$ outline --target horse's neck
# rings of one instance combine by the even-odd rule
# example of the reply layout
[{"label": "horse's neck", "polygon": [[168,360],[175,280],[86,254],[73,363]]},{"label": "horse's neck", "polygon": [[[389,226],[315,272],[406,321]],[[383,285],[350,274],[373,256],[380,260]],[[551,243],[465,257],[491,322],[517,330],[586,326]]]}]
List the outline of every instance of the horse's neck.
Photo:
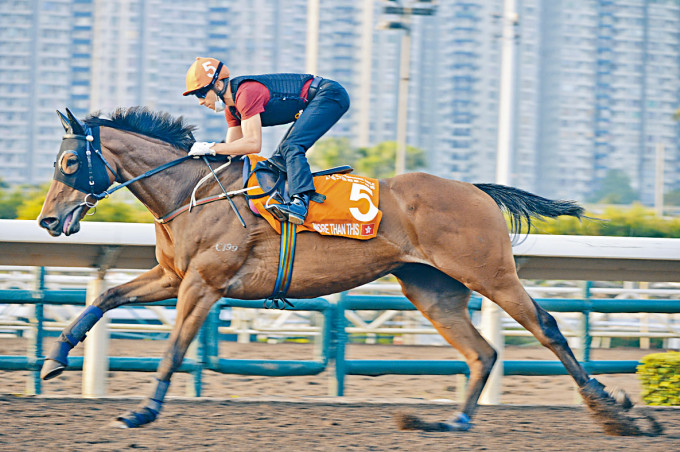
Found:
[{"label": "horse's neck", "polygon": [[[128,188],[149,210],[157,219],[168,213],[188,203],[194,188],[201,178],[210,172],[203,161],[192,159],[130,184]],[[123,181],[127,181],[176,159],[183,157],[184,153],[161,141],[151,138],[134,134],[126,134],[125,141],[119,139],[111,141],[113,147],[108,149],[115,155],[119,176]],[[199,195],[217,183],[213,180],[209,180],[200,186]],[[226,177],[222,171],[222,180],[225,187],[234,183],[235,177]]]}]

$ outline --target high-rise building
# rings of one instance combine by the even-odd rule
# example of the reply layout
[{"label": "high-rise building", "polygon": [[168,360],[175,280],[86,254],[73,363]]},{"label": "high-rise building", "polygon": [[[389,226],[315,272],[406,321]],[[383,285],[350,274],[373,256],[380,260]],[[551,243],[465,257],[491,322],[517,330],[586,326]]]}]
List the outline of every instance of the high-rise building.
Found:
[{"label": "high-rise building", "polygon": [[9,183],[34,183],[47,181],[53,173],[52,163],[58,147],[63,130],[56,116],[55,109],[71,105],[75,115],[86,110],[89,93],[89,71],[92,1],[59,0],[40,2],[25,0],[3,0],[0,7],[0,157],[3,163],[0,167],[0,178]]},{"label": "high-rise building", "polygon": [[[308,0],[217,0],[189,3],[179,0],[53,0],[0,0],[0,158],[0,177],[9,183],[48,181],[62,132],[53,110],[68,106],[76,114],[140,105],[182,116],[199,127],[195,135],[199,140],[218,141],[227,133],[224,117],[199,106],[193,97],[182,97],[185,71],[196,56],[213,56],[225,62],[234,76],[274,72],[304,72],[307,67],[307,30]],[[653,202],[656,177],[656,151],[661,143],[665,149],[665,191],[680,189],[680,124],[672,117],[680,102],[680,0],[525,0],[517,2],[516,77],[511,184],[548,196],[587,200],[612,169],[625,172],[645,203]],[[407,143],[427,151],[429,172],[443,177],[475,182],[495,181],[496,166],[503,0],[449,0],[437,3],[435,16],[410,16],[411,36]],[[356,145],[366,146],[396,140],[402,30],[379,30],[378,22],[400,18],[383,14],[386,2],[370,0],[320,0],[317,74],[339,81],[349,91],[352,107],[328,135],[348,137]],[[280,126],[263,131],[263,154],[271,154],[288,127]]]},{"label": "high-rise building", "polygon": [[[306,72],[307,0],[254,0],[247,2],[210,2],[209,27],[209,54],[219,58],[227,64],[233,76],[283,72]],[[331,2],[321,2],[319,13],[319,48],[316,74],[336,80],[344,86],[353,98],[358,76],[358,63],[360,55],[361,0],[338,0]],[[271,155],[289,126],[284,125],[264,129],[262,151],[263,155]],[[354,133],[354,111],[350,110],[333,129],[330,134],[351,137]],[[209,124],[208,135],[214,140],[224,136],[226,125],[223,116],[212,115]]]},{"label": "high-rise building", "polygon": [[538,108],[537,187],[547,195],[588,199],[611,169],[625,172],[643,202],[651,204],[654,200],[656,150],[658,142],[665,145],[665,191],[680,188],[678,165],[680,158],[678,123],[672,118],[680,100],[680,7],[679,1],[639,0],[618,1],[606,0],[591,0],[579,2],[542,2],[540,15],[541,71]]},{"label": "high-rise building", "polygon": [[154,110],[167,111],[176,116],[183,115],[189,123],[200,124],[206,114],[192,98],[185,98],[180,95],[185,89],[184,75],[195,57],[204,56],[209,44],[209,29],[206,18],[211,17],[208,7],[203,2],[189,3],[178,0],[123,0],[112,2],[105,0],[95,0],[94,29],[92,64],[90,110],[108,113],[119,107],[146,106]]},{"label": "high-rise building", "polygon": [[[486,1],[455,1],[439,3],[433,26],[439,41],[436,48],[432,49],[428,42],[433,38],[432,33],[423,34],[424,40],[421,47],[422,51],[434,51],[436,55],[428,65],[420,65],[414,70],[437,73],[431,90],[420,97],[421,109],[436,112],[431,117],[430,129],[433,136],[430,152],[430,167],[433,173],[441,176],[465,181],[488,182],[495,180],[495,165],[497,150],[498,101],[500,61],[500,45],[498,35],[501,29],[497,14],[502,11],[502,0]],[[428,28],[426,24],[421,24],[421,29]]]},{"label": "high-rise building", "polygon": [[49,180],[53,172],[53,160],[59,147],[62,130],[54,110],[68,108],[79,118],[96,111],[107,114],[116,108],[143,105],[177,115],[184,114],[190,122],[199,123],[205,114],[188,99],[181,96],[184,85],[184,73],[194,57],[206,48],[205,14],[196,15],[197,4],[189,6],[183,1],[137,0],[123,0],[115,2],[96,0],[65,0],[43,1],[3,0],[0,16],[0,155],[4,162],[0,171],[0,178],[10,183],[41,183]]}]

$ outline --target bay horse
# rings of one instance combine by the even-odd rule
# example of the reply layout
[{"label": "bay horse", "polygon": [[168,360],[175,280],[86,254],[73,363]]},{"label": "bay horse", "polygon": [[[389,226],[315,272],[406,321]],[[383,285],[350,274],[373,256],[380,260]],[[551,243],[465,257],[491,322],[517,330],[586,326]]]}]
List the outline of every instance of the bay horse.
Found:
[{"label": "bay horse", "polygon": [[[645,434],[626,410],[630,404],[625,392],[613,397],[575,358],[553,317],[534,302],[524,289],[518,277],[513,256],[511,240],[503,210],[510,214],[512,234],[521,234],[524,222],[529,232],[532,218],[565,216],[583,217],[583,208],[573,202],[549,200],[515,188],[492,184],[470,184],[412,172],[379,182],[379,207],[384,214],[378,235],[368,242],[301,232],[297,238],[296,260],[288,295],[293,298],[312,298],[345,291],[392,273],[397,278],[404,294],[450,344],[460,351],[469,366],[469,383],[461,411],[445,422],[426,422],[408,414],[398,419],[400,428],[445,431],[468,431],[480,395],[498,355],[472,325],[467,309],[472,290],[495,302],[558,357],[579,388],[588,406],[609,434]],[[280,238],[267,222],[252,215],[243,196],[232,201],[248,221],[245,229],[225,203],[218,202],[193,208],[169,221],[158,221],[155,227],[157,266],[129,282],[106,290],[65,329],[43,362],[41,375],[45,380],[59,375],[67,366],[67,356],[105,312],[123,305],[177,298],[176,321],[157,374],[156,390],[135,409],[117,418],[118,426],[133,428],[153,422],[160,413],[171,378],[214,303],[221,298],[262,299],[269,296],[275,284]],[[158,220],[189,202],[194,187],[207,174],[205,162],[186,156],[194,140],[192,127],[166,113],[136,107],[116,110],[109,119],[93,115],[82,121],[70,114],[59,114],[66,132],[55,165],[55,174],[37,222],[53,236],[76,234],[85,213],[116,187],[126,186]],[[242,187],[242,160],[226,156],[227,168],[218,175],[222,186],[231,192]],[[211,180],[198,191],[204,195],[219,193],[219,181]],[[217,243],[236,245],[226,250]],[[329,258],[338,262],[337,268],[329,264]]]}]

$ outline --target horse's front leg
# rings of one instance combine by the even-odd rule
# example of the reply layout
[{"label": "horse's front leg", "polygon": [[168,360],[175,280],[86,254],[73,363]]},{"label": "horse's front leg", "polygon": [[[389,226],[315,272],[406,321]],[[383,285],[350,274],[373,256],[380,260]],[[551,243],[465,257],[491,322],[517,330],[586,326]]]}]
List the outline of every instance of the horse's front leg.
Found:
[{"label": "horse's front leg", "polygon": [[179,368],[190,345],[206,318],[213,304],[221,297],[221,293],[207,285],[195,272],[193,275],[187,275],[180,286],[177,304],[177,315],[176,322],[170,337],[169,345],[159,366],[156,386],[151,396],[145,400],[134,410],[118,417],[115,425],[126,428],[135,428],[154,421],[161,411],[166,393],[169,387],[172,374]]},{"label": "horse's front leg", "polygon": [[46,357],[41,370],[41,378],[47,380],[55,377],[62,373],[68,364],[68,354],[77,344],[85,339],[87,333],[101,318],[105,312],[122,305],[137,302],[151,302],[176,297],[181,280],[173,273],[166,271],[161,266],[156,266],[151,270],[124,284],[112,288],[104,292],[89,306],[68,326],[64,329]]}]

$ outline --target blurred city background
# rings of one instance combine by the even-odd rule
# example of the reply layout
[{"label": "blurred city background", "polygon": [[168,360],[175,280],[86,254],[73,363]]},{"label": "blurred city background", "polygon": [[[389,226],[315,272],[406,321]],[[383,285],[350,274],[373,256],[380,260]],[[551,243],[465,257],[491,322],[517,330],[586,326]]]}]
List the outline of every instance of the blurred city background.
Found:
[{"label": "blurred city background", "polygon": [[[96,111],[106,114],[117,108],[140,105],[170,113],[198,126],[197,140],[220,141],[227,131],[224,117],[199,106],[194,97],[183,97],[185,71],[197,55],[219,57],[236,75],[276,72],[312,72],[339,81],[351,95],[352,107],[327,136],[360,150],[398,140],[399,106],[407,105],[405,142],[423,153],[417,168],[442,177],[474,182],[496,182],[503,31],[511,20],[513,60],[502,64],[512,72],[509,184],[546,196],[598,203],[612,186],[622,204],[637,200],[650,207],[665,193],[667,204],[680,195],[680,2],[676,0],[516,0],[516,17],[506,18],[503,0],[389,1],[361,0],[215,0],[200,2],[177,0],[0,0],[0,178],[6,186],[50,181],[62,131],[54,110],[69,107],[79,118]],[[263,151],[271,154],[285,128],[265,132]],[[318,17],[317,40],[308,40],[310,11]],[[400,77],[408,81],[407,101],[398,99]],[[406,59],[407,75],[400,70]]]},{"label": "blurred city background", "polygon": [[[198,55],[222,59],[234,76],[278,72],[309,72],[339,81],[351,95],[352,108],[308,155],[315,166],[352,163],[360,174],[378,176],[416,170],[469,182],[502,182],[548,197],[578,200],[604,221],[565,219],[539,226],[540,233],[680,238],[680,188],[680,0],[398,0],[211,0],[191,3],[184,0],[0,0],[0,218],[35,219],[39,213],[64,131],[54,110],[68,108],[79,117],[139,105],[170,113],[198,126],[197,140],[219,141],[227,134],[224,117],[199,106],[194,97],[183,97],[186,70]],[[557,316],[561,327],[584,361],[590,349],[621,345],[677,349],[680,345],[679,313],[673,314],[680,289],[676,282],[661,282],[661,277],[647,281],[527,281],[528,290],[535,298],[584,300],[583,309]],[[0,334],[8,351],[33,363],[42,354],[43,314],[45,336],[54,336],[77,314],[79,307],[46,305],[44,310],[36,295],[50,289],[80,296],[73,304],[82,305],[85,284],[104,280],[110,286],[129,280],[139,272],[111,272],[67,267],[27,268],[0,265],[0,290],[10,292],[0,307]],[[237,308],[218,312],[219,332],[236,336],[240,342],[312,341],[321,331],[319,319],[283,310],[256,315]],[[370,343],[443,344],[422,316],[395,311],[346,315],[352,340]],[[155,307],[118,309],[110,318],[114,337],[132,339],[166,336],[174,322],[174,309]],[[122,190],[98,206],[94,221],[154,222],[150,214]],[[591,300],[658,303],[662,310],[591,312]],[[538,345],[513,321],[505,317],[499,324],[508,345]],[[349,295],[387,295],[399,292],[391,279]],[[272,154],[286,126],[264,130],[263,154]],[[41,392],[39,376],[28,373],[27,391]],[[608,248],[647,251],[650,242],[631,249],[621,241]],[[24,382],[15,378],[11,391],[20,392]],[[657,259],[659,272],[669,271],[663,259]],[[405,151],[405,163],[399,169],[399,149]],[[116,253],[105,247],[103,262]],[[554,403],[554,390],[542,402]],[[472,315],[477,325],[482,317],[476,310]],[[0,227],[6,236],[10,222]]]}]

